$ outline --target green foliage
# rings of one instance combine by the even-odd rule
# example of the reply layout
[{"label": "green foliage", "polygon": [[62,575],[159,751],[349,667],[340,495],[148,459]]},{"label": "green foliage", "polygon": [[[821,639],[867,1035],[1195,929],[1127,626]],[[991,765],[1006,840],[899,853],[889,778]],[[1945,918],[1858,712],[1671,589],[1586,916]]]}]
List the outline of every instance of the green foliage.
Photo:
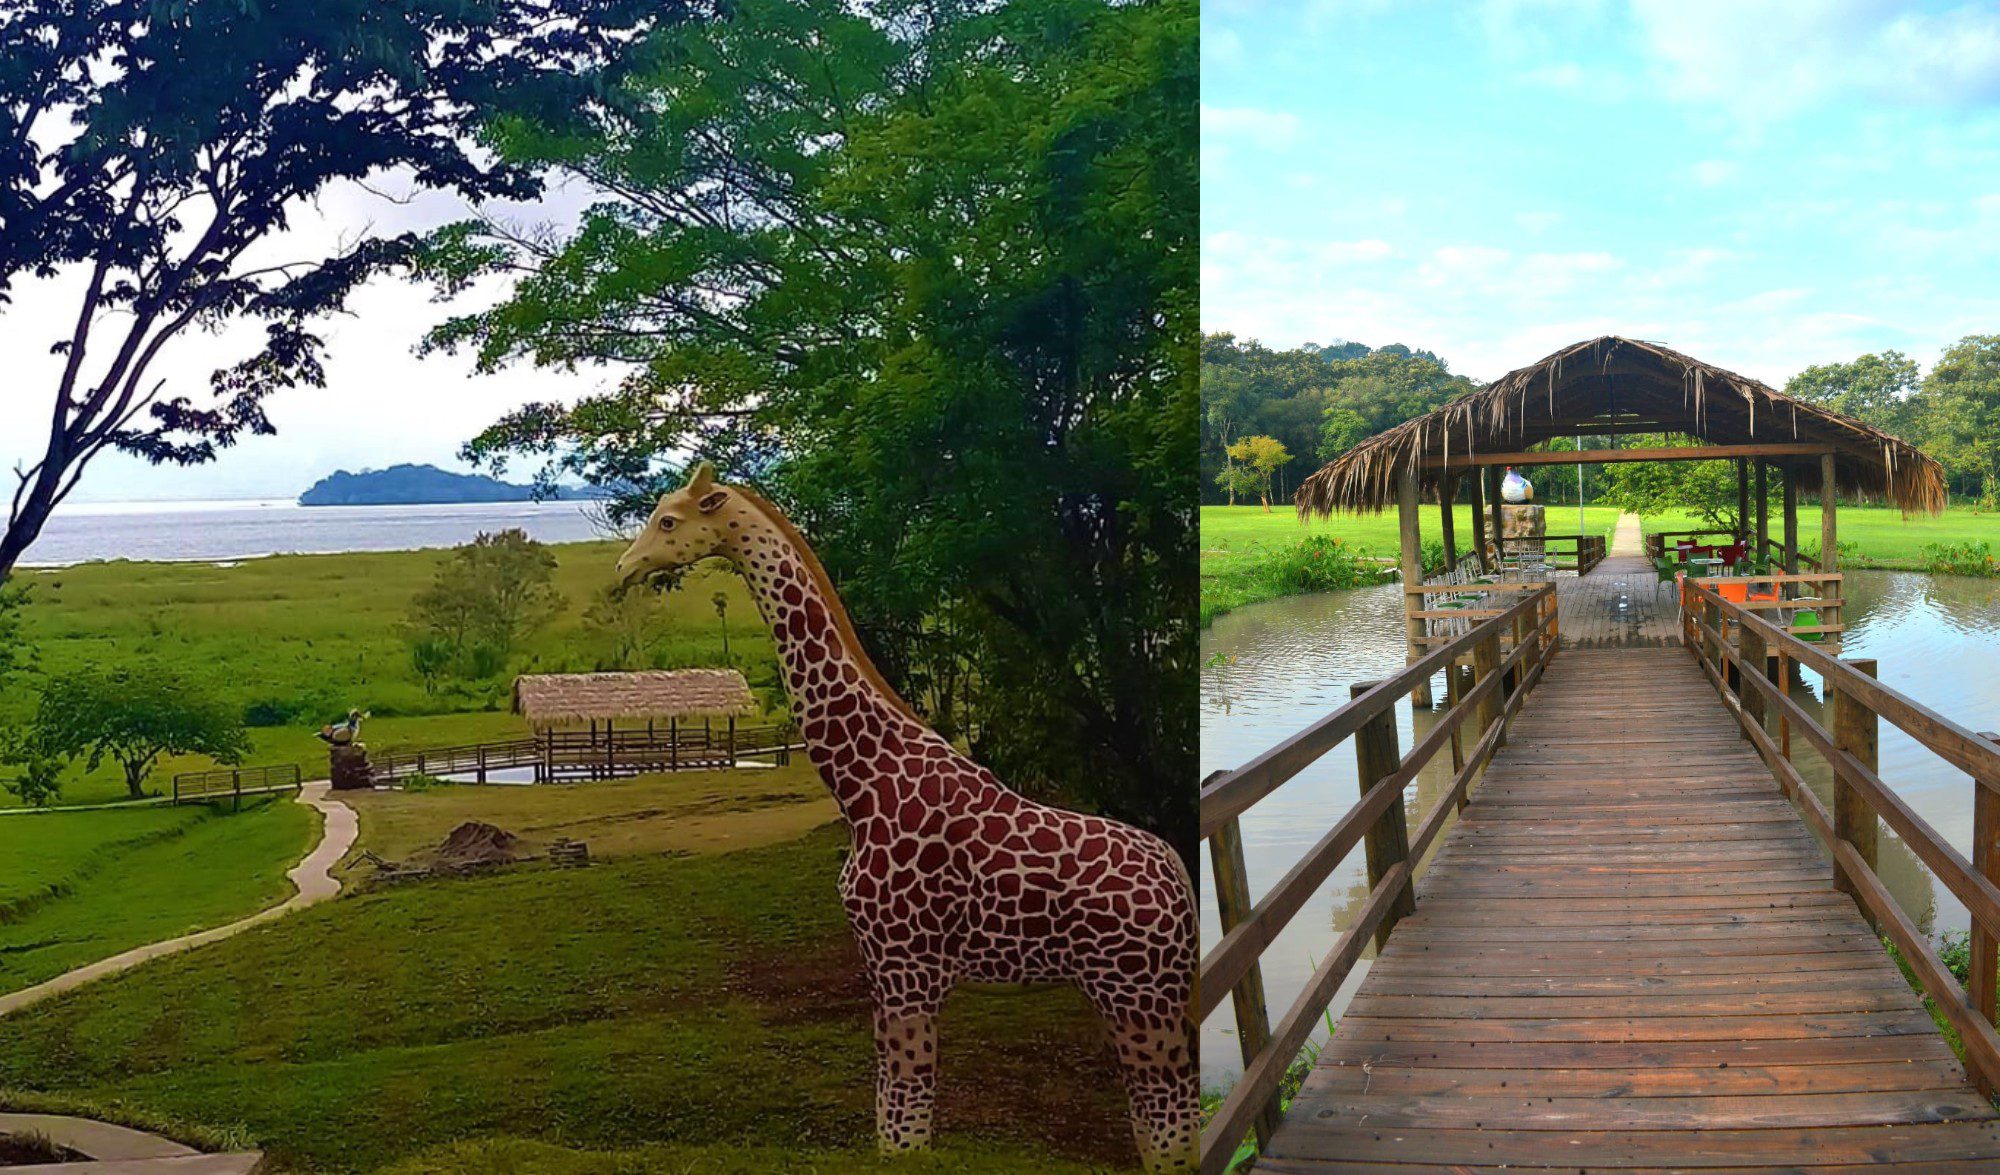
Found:
[{"label": "green foliage", "polygon": [[1975,335],[1964,338],[1945,351],[1925,381],[1923,391],[1926,428],[1922,443],[1927,453],[1940,461],[1957,478],[1974,485],[1981,504],[1989,509],[2000,507],[2000,335]]},{"label": "green foliage", "polygon": [[1790,395],[1861,420],[1907,440],[1913,440],[1920,376],[1918,365],[1902,353],[1891,350],[1878,354],[1865,354],[1850,362],[1809,366],[1790,379],[1783,390]]},{"label": "green foliage", "polygon": [[514,277],[508,298],[440,327],[430,345],[475,349],[480,364],[614,365],[624,377],[613,390],[567,405],[533,404],[504,418],[468,446],[474,459],[536,458],[544,484],[565,472],[623,493],[613,512],[642,513],[692,450],[763,486],[815,541],[876,661],[893,684],[942,725],[976,733],[974,752],[1014,784],[1068,796],[1192,845],[1195,726],[1194,525],[1197,427],[1198,17],[1192,0],[1122,5],[1066,0],[900,9],[891,21],[832,0],[748,0],[708,25],[661,24],[588,104],[507,108],[489,139],[508,161],[570,174],[602,194],[573,232],[530,233],[465,223],[430,238],[425,272],[451,292],[494,274]]},{"label": "green foliage", "polygon": [[549,548],[516,528],[492,534],[480,533],[473,542],[456,548],[438,571],[432,585],[412,600],[408,626],[412,663],[430,691],[439,675],[447,671],[478,680],[500,674],[520,642],[551,619],[565,602],[553,585],[557,561]]},{"label": "green foliage", "polygon": [[20,748],[9,753],[6,761],[16,768],[16,777],[12,780],[0,785],[27,805],[33,807],[45,807],[61,797],[63,760],[28,748]]},{"label": "green foliage", "polygon": [[[1695,461],[1673,462],[1647,461],[1608,465],[1599,501],[1647,518],[1671,512],[1687,512],[1698,518],[1702,526],[1735,532],[1740,526],[1735,465],[1726,461]],[[1628,447],[1683,443],[1667,437],[1637,437]]]},{"label": "green foliage", "polygon": [[1992,578],[2000,576],[2000,563],[1995,560],[1991,543],[1983,540],[1946,543],[1926,543],[1922,549],[1926,570],[1933,573],[1945,573]]},{"label": "green foliage", "polygon": [[163,754],[203,754],[223,763],[238,763],[250,746],[238,713],[188,680],[156,665],[140,664],[109,669],[87,669],[49,679],[42,688],[38,707],[22,746],[34,762],[86,757],[89,770],[108,758],[121,766],[130,796],[143,796],[143,784],[155,761]]},{"label": "green foliage", "polygon": [[1330,534],[1312,534],[1293,542],[1280,544],[1255,543],[1223,574],[1204,578],[1201,607],[1201,622],[1205,627],[1215,616],[1243,603],[1297,593],[1346,589],[1381,582],[1381,566],[1368,557],[1367,553]]},{"label": "green foliage", "polygon": [[[1427,539],[1422,541],[1420,561],[1423,573],[1427,577],[1441,574],[1446,571],[1445,548],[1442,539]],[[1458,551],[1456,562],[1460,567],[1477,558],[1476,550],[1468,546]]]},{"label": "green foliage", "polygon": [[[1333,459],[1355,443],[1473,389],[1476,385],[1464,376],[1453,375],[1437,355],[1395,344],[1372,350],[1363,344],[1308,345],[1280,352],[1226,333],[1203,337],[1200,370],[1202,483],[1230,487],[1216,478],[1226,464],[1225,449],[1242,437],[1257,434],[1272,436],[1294,453],[1314,454],[1322,461]],[[1287,498],[1292,488],[1280,475],[1275,496]]]},{"label": "green foliage", "polygon": [[[1281,441],[1269,436],[1258,435],[1243,438],[1227,447],[1226,453],[1235,468],[1248,472],[1251,476],[1251,483],[1267,512],[1271,509],[1273,477],[1280,468],[1292,461],[1293,457]],[[1227,486],[1234,493],[1237,485],[1233,482]]]}]

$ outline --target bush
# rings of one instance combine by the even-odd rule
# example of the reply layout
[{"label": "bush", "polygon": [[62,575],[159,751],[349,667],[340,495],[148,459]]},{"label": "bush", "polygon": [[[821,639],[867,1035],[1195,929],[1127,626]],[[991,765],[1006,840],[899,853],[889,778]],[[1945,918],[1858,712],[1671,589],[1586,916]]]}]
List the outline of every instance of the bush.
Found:
[{"label": "bush", "polygon": [[1928,543],[1921,548],[1926,570],[1934,574],[1955,574],[1991,578],[2000,577],[2000,563],[1996,563],[1989,541],[1984,540],[1950,543]]},{"label": "bush", "polygon": [[1375,567],[1362,552],[1348,546],[1340,538],[1324,535],[1311,535],[1294,544],[1275,549],[1256,566],[1256,575],[1271,587],[1285,593],[1337,590],[1358,587],[1375,581]]},{"label": "bush", "polygon": [[[1427,540],[1422,543],[1421,563],[1425,577],[1441,574],[1446,570],[1444,546],[1442,540]],[[1475,550],[1469,547],[1458,552],[1457,564],[1461,566],[1477,558]]]},{"label": "bush", "polygon": [[422,792],[451,785],[450,781],[442,779],[423,773],[415,773],[402,777],[400,788],[407,792]]}]

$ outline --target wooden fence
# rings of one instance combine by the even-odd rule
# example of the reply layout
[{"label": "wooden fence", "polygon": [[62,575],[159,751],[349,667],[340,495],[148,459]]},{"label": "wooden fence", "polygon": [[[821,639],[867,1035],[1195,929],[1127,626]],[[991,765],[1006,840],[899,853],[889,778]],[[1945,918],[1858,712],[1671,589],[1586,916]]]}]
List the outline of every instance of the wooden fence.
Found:
[{"label": "wooden fence", "polygon": [[532,768],[535,783],[627,777],[651,772],[734,767],[745,758],[768,756],[782,766],[798,745],[791,727],[770,724],[740,727],[731,719],[726,726],[682,724],[675,720],[662,727],[626,730],[548,731],[534,737],[455,746],[389,751],[370,755],[370,778],[379,786],[397,782],[412,775],[469,776],[484,784],[496,770]]},{"label": "wooden fence", "polygon": [[301,786],[300,770],[295,763],[271,766],[222,768],[204,771],[179,773],[174,776],[171,802],[176,805],[229,799],[239,808],[242,796],[297,789]]},{"label": "wooden fence", "polygon": [[[1504,741],[1506,727],[1560,646],[1554,583],[1496,585],[1528,594],[1384,680],[1353,685],[1351,701],[1236,770],[1214,774],[1202,786],[1200,831],[1210,849],[1223,937],[1200,963],[1197,1018],[1205,1021],[1227,994],[1233,1005],[1245,1071],[1201,1135],[1201,1171],[1220,1175],[1248,1132],[1266,1141],[1275,1125],[1279,1083],[1372,937],[1379,949],[1399,919],[1415,910],[1413,871],[1454,810],[1464,807],[1471,782]],[[1360,798],[1258,902],[1250,901],[1238,818],[1242,813],[1351,737],[1359,766]],[[1258,959],[1354,847],[1364,841],[1370,889],[1351,922],[1274,1029],[1270,1025]],[[1399,700],[1440,670],[1446,671],[1449,701],[1443,714],[1404,756],[1399,754],[1395,707]],[[1406,787],[1448,746],[1455,773],[1453,783],[1410,835],[1402,802]],[[1427,585],[1407,585],[1406,592],[1425,593]],[[1459,662],[1470,656],[1469,681]]]},{"label": "wooden fence", "polygon": [[[1693,584],[1683,618],[1683,636],[1749,738],[1813,832],[1833,855],[1836,886],[1855,897],[1865,915],[1899,950],[1927,994],[1957,1031],[1963,1043],[1965,1064],[1976,1085],[1990,1097],[2000,1091],[2000,1035],[1996,1035],[1996,983],[2000,983],[2000,784],[2000,735],[1972,732],[1876,680],[1873,659],[1843,660],[1771,623],[1759,612],[1723,598],[1708,583]],[[1974,827],[1971,858],[1959,853],[1878,776],[1878,733],[1883,718],[1970,776],[1974,794]],[[1933,950],[1927,936],[1902,911],[1876,872],[1879,828],[1885,822],[1969,911],[1972,922],[1969,983],[1961,987]],[[1832,813],[1810,789],[1793,762],[1793,739],[1803,739],[1829,764],[1834,780]],[[1821,675],[1830,731],[1793,700],[1790,681],[1793,664]]]}]

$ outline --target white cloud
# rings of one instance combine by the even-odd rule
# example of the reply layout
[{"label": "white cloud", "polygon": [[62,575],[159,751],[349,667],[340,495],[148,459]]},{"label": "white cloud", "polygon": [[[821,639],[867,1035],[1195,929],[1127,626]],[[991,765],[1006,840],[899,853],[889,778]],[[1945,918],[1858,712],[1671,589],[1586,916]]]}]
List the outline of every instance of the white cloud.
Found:
[{"label": "white cloud", "polygon": [[1562,221],[1562,214],[1550,211],[1529,211],[1515,214],[1514,221],[1524,230],[1533,234],[1541,234]]},{"label": "white cloud", "polygon": [[1202,104],[1200,111],[1200,127],[1205,146],[1210,139],[1246,141],[1268,149],[1282,148],[1292,143],[1301,127],[1298,116],[1286,111],[1270,111],[1249,107],[1218,107]]},{"label": "white cloud", "polygon": [[1699,161],[1690,167],[1689,172],[1692,179],[1698,184],[1704,187],[1717,187],[1733,181],[1739,174],[1739,166],[1733,161],[1715,159]]},{"label": "white cloud", "polygon": [[1975,3],[1937,13],[1911,12],[1878,0],[1631,0],[1642,48],[1651,56],[1671,97],[1723,106],[1753,123],[1782,118],[1834,96],[1848,93],[1900,103],[1976,106],[2000,97],[2000,8]]}]

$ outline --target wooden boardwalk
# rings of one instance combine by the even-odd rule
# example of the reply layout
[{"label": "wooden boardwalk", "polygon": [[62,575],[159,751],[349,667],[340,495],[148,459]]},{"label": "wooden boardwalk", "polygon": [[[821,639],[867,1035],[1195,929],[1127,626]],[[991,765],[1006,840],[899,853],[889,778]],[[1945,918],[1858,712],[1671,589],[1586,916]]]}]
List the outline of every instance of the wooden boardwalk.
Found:
[{"label": "wooden boardwalk", "polygon": [[[1622,649],[1577,650],[1590,627],[1563,595],[1564,644],[1417,887],[1417,913],[1399,923],[1256,1167],[1259,1171],[1565,1169],[1843,1170],[1892,1162],[1911,1170],[2000,1170],[2000,1115],[1970,1087],[1953,1053],[1849,897],[1834,891],[1827,860],[1692,658],[1680,647],[1652,647],[1647,619]],[[1623,574],[1614,556],[1578,586]],[[1630,621],[1604,621],[1606,643]]]}]

